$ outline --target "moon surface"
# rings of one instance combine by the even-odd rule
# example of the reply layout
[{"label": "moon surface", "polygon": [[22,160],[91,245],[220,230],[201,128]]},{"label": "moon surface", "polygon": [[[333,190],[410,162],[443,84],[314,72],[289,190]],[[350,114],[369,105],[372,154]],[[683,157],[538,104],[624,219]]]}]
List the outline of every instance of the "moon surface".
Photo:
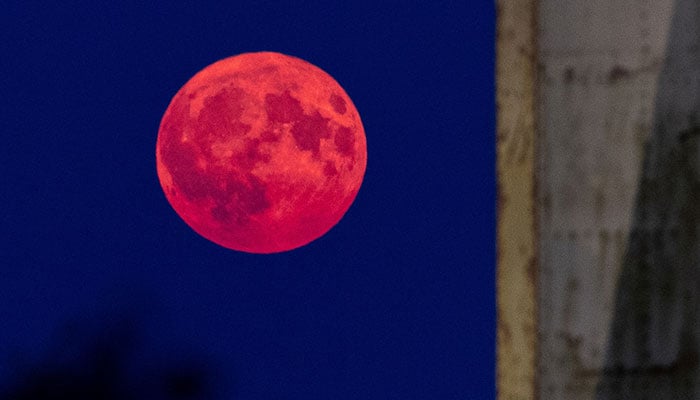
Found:
[{"label": "moon surface", "polygon": [[230,249],[252,253],[275,253],[298,248],[322,236],[340,221],[355,199],[363,180],[367,161],[366,138],[359,114],[343,88],[323,70],[299,58],[273,52],[242,53],[211,64],[196,74],[175,94],[161,121],[156,146],[157,173],[166,198],[179,216],[197,233],[213,242]]}]

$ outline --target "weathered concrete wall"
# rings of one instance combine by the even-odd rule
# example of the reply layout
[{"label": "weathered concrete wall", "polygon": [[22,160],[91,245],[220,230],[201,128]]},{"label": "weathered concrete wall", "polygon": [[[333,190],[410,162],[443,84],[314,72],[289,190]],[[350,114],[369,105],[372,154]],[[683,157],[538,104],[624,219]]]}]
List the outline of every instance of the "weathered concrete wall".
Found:
[{"label": "weathered concrete wall", "polygon": [[700,4],[695,0],[675,0],[668,15],[666,47],[657,78],[650,133],[645,145],[627,247],[619,275],[604,371],[598,387],[598,399],[631,398],[670,399],[700,399],[700,368],[698,357],[700,266],[698,228],[700,224],[700,177],[698,165],[698,140],[700,115]]},{"label": "weathered concrete wall", "polygon": [[667,0],[639,1],[541,0],[538,42],[540,51],[538,132],[540,189],[538,196],[540,231],[540,310],[539,321],[541,399],[593,400],[604,367],[614,314],[618,281],[630,237],[645,148],[654,120],[655,98],[658,78],[663,64],[673,3]]},{"label": "weathered concrete wall", "polygon": [[[498,38],[499,138],[506,132],[528,138],[528,131],[506,124],[531,106],[526,95],[535,94],[534,144],[535,165],[510,163],[508,140],[499,141],[499,179],[503,180],[500,168],[518,168],[534,175],[520,177],[534,186],[536,202],[531,211],[528,200],[520,200],[521,213],[532,213],[536,222],[499,215],[499,252],[516,253],[518,246],[500,233],[520,229],[534,246],[536,279],[532,281],[499,257],[499,307],[512,298],[504,288],[516,287],[527,303],[535,295],[534,317],[529,306],[517,319],[505,320],[511,314],[499,313],[499,399],[700,399],[700,370],[698,350],[700,331],[700,238],[697,231],[700,220],[700,3],[695,0],[538,0],[536,6],[528,2],[536,14],[535,20],[515,20],[521,30],[537,25],[536,34],[513,39],[501,32],[511,18],[503,14],[513,9],[501,6]],[[523,40],[531,40],[536,58],[536,75],[516,75],[517,79],[532,78],[536,84],[532,91],[517,91],[526,84],[505,77],[523,66],[513,66]],[[528,351],[511,349],[502,332],[506,327],[510,336],[531,337],[524,319],[537,324],[536,344],[525,344],[537,352],[526,363],[531,372],[501,354],[532,356]],[[525,389],[511,391],[508,385],[519,377]],[[531,226],[535,228],[533,240],[529,238]],[[503,95],[510,90],[521,95]]]}]

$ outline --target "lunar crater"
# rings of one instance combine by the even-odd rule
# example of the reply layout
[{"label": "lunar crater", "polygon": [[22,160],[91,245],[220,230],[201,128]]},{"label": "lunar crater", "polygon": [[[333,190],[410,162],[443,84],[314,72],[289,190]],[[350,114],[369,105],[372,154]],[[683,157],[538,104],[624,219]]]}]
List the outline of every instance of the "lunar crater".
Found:
[{"label": "lunar crater", "polygon": [[330,138],[330,132],[328,128],[328,119],[321,116],[321,114],[317,111],[310,115],[304,114],[304,117],[295,122],[291,129],[291,133],[299,149],[305,151],[311,151],[315,157],[319,157],[320,144],[321,138]]},{"label": "lunar crater", "polygon": [[337,129],[335,135],[334,139],[334,143],[338,151],[343,155],[347,157],[351,157],[354,156],[355,139],[355,135],[353,131],[346,127],[342,126]]},{"label": "lunar crater", "polygon": [[346,110],[346,106],[345,102],[342,98],[342,97],[334,93],[330,96],[329,101],[331,104],[335,112],[339,114],[345,114]]},{"label": "lunar crater", "polygon": [[265,108],[269,122],[274,123],[284,123],[295,122],[302,118],[303,114],[303,110],[300,101],[291,96],[289,90],[285,90],[281,95],[271,94],[265,94]]}]

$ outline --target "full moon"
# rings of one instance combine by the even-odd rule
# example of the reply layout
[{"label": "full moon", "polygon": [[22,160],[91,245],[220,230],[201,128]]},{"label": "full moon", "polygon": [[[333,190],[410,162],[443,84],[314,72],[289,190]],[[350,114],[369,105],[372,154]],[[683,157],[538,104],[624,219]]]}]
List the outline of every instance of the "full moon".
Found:
[{"label": "full moon", "polygon": [[340,221],[355,199],[363,180],[367,161],[366,138],[359,114],[346,92],[332,77],[318,67],[298,58],[274,52],[242,53],[211,64],[196,74],[175,94],[161,120],[156,145],[156,162],[158,178],[169,203],[186,224],[203,237],[226,248],[251,253],[277,253],[301,247],[322,236]]}]

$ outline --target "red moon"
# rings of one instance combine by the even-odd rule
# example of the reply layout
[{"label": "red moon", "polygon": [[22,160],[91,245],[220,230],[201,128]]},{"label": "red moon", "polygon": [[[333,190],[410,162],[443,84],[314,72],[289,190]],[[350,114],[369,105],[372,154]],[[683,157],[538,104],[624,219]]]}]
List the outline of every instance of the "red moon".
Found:
[{"label": "red moon", "polygon": [[363,180],[367,162],[366,139],[360,117],[352,101],[340,85],[323,70],[299,58],[273,52],[242,53],[211,64],[193,76],[173,97],[160,123],[156,146],[157,173],[166,198],[179,216],[198,234],[226,248],[251,253],[276,253],[298,248],[322,236],[338,223],[355,199]]}]

